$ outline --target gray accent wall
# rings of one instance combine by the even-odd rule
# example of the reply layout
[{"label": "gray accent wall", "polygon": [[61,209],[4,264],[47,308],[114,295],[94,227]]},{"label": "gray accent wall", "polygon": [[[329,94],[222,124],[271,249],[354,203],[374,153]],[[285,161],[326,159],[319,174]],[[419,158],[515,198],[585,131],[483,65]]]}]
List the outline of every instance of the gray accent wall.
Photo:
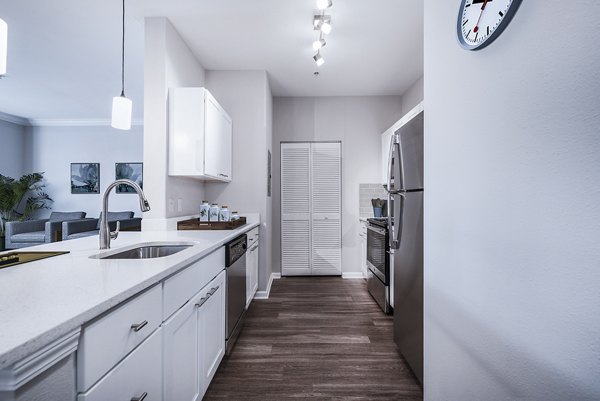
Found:
[{"label": "gray accent wall", "polygon": [[26,127],[15,123],[0,120],[0,174],[11,177],[18,178],[27,171],[27,152]]},{"label": "gray accent wall", "polygon": [[381,167],[381,134],[402,116],[402,96],[379,96],[377,97],[274,97],[273,110],[273,271],[281,272],[280,191],[280,142],[285,141],[342,141],[342,273],[360,273],[359,226],[359,183],[380,181]]},{"label": "gray accent wall", "polygon": [[483,50],[473,52],[460,49],[455,32],[459,1],[425,0],[425,360],[425,400],[600,400],[600,89],[599,2],[595,0],[567,1],[523,1],[512,22],[496,41]]}]

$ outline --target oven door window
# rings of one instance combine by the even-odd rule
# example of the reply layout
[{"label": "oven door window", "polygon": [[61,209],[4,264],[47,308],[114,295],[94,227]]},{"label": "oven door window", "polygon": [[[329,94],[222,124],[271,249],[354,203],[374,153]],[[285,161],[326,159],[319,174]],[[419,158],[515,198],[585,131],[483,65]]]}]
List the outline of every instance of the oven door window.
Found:
[{"label": "oven door window", "polygon": [[387,264],[387,246],[388,242],[387,231],[378,227],[368,226],[367,237],[367,262],[369,268],[384,284],[388,285]]}]

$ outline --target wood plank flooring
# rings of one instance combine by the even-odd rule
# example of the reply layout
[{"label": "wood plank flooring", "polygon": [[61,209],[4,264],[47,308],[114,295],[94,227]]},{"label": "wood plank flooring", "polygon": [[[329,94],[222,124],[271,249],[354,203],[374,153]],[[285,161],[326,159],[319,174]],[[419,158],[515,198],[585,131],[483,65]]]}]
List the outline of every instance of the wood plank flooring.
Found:
[{"label": "wood plank flooring", "polygon": [[393,319],[383,314],[366,290],[366,283],[362,280],[344,280],[340,278],[298,277],[275,280],[268,300],[255,300],[248,311],[245,325],[232,354],[224,359],[203,400],[252,400],[271,401],[300,400],[422,400],[422,389],[397,351],[393,341]]}]

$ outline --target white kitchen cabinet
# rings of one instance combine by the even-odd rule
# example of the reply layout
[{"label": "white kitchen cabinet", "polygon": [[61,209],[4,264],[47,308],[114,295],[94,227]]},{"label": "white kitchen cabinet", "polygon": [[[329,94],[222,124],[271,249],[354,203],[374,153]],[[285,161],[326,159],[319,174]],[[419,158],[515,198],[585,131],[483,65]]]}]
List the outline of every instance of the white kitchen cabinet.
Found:
[{"label": "white kitchen cabinet", "polygon": [[196,401],[202,398],[224,355],[225,343],[225,272],[221,272],[216,278],[203,288],[169,319],[163,324],[164,335],[163,348],[164,372],[164,400]]},{"label": "white kitchen cabinet", "polygon": [[226,308],[225,287],[225,281],[226,273],[222,271],[209,285],[205,287],[205,294],[206,300],[198,309],[199,338],[198,336],[200,356],[200,369],[202,386],[201,397],[205,393],[221,362],[225,353],[225,334],[226,317],[225,312]]},{"label": "white kitchen cabinet", "polygon": [[248,250],[246,254],[246,291],[247,293],[246,308],[248,308],[258,289],[258,277],[259,255],[259,231],[257,227],[248,233]]},{"label": "white kitchen cabinet", "polygon": [[190,177],[205,180],[230,182],[232,178],[232,119],[206,88],[171,88],[169,92],[169,175]]},{"label": "white kitchen cabinet", "polygon": [[162,306],[162,285],[157,285],[121,305],[109,313],[83,327],[77,355],[77,388],[80,393],[87,390],[131,351],[135,348],[157,328],[162,322],[161,312]]},{"label": "white kitchen cabinet", "polygon": [[163,371],[164,381],[164,400],[196,401],[200,399],[201,386],[200,382],[199,347],[198,336],[199,332],[197,310],[196,304],[204,297],[204,293],[199,293],[163,324],[163,355],[164,367]]},{"label": "white kitchen cabinet", "polygon": [[161,351],[162,329],[158,329],[145,341],[106,375],[87,392],[78,395],[77,400],[82,401],[132,400],[157,401],[162,401],[162,374]]}]

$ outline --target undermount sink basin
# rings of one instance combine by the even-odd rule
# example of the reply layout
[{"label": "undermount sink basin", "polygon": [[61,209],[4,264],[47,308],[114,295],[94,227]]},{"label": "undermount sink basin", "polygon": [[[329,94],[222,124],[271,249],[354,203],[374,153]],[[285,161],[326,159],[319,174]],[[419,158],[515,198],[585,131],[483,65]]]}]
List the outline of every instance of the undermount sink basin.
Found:
[{"label": "undermount sink basin", "polygon": [[175,254],[191,247],[193,245],[187,244],[165,244],[161,245],[144,245],[114,253],[111,253],[95,256],[99,259],[149,259],[165,257]]}]

